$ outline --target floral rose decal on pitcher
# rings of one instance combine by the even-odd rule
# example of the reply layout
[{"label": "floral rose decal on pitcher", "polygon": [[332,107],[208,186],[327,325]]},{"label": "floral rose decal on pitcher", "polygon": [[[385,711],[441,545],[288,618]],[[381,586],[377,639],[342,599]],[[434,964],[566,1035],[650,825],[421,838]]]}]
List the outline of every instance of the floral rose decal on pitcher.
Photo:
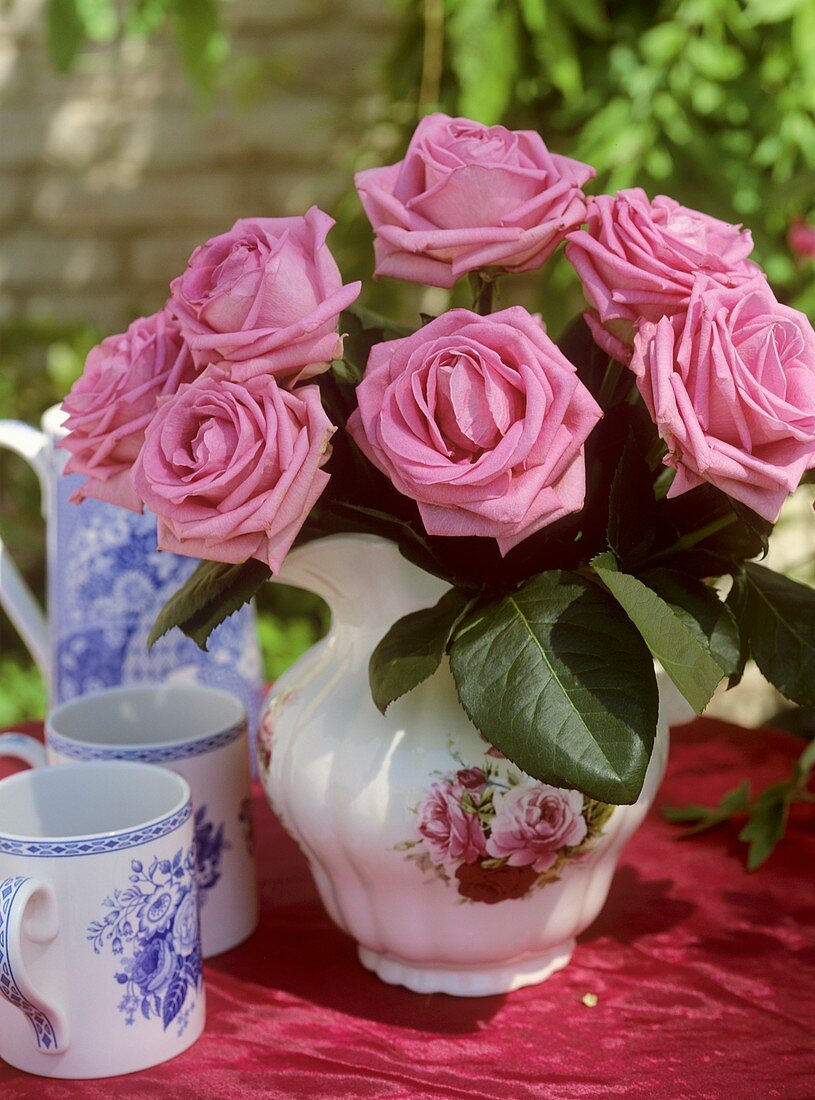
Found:
[{"label": "floral rose decal on pitcher", "polygon": [[561,870],[571,861],[587,852],[612,814],[614,807],[585,797],[577,791],[561,789],[533,781],[511,768],[491,763],[483,767],[465,767],[443,774],[432,784],[426,798],[416,807],[418,840],[409,840],[397,847],[410,853],[407,858],[451,884],[455,881],[459,894],[470,901],[488,904],[525,897],[538,887],[559,879]]}]

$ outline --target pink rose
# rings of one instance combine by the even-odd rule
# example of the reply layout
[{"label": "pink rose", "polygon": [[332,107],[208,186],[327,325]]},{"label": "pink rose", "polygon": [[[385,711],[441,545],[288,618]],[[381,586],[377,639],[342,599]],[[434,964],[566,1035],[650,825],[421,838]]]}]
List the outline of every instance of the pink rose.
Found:
[{"label": "pink rose", "polygon": [[514,272],[540,267],[568,232],[582,223],[586,205],[580,187],[596,173],[590,166],[549,152],[540,136],[532,131],[510,131],[501,126],[488,127],[465,119],[436,114],[425,117],[415,131],[403,162],[360,172],[354,177],[361,201],[375,231],[376,274],[448,288],[464,273],[494,267]]},{"label": "pink rose", "polygon": [[565,252],[581,279],[586,297],[596,312],[589,312],[585,317],[599,346],[614,358],[627,363],[636,323],[642,318],[656,322],[685,308],[697,273],[703,271],[721,285],[733,286],[752,278],[760,271],[756,264],[746,259],[754,247],[750,232],[682,206],[668,196],[658,196],[651,202],[641,188],[635,188],[589,199],[586,229],[570,233]]},{"label": "pink rose", "polygon": [[815,225],[807,224],[801,221],[796,221],[789,228],[788,241],[791,251],[799,258],[803,258],[815,256]]},{"label": "pink rose", "polygon": [[542,324],[517,305],[484,318],[461,308],[448,312],[407,337],[373,346],[357,395],[359,407],[348,420],[348,429],[368,458],[389,477],[400,492],[416,500],[427,531],[433,535],[494,537],[502,554],[539,529],[582,507],[585,494],[584,441],[603,414],[571,365],[546,334]]},{"label": "pink rose", "polygon": [[71,453],[65,473],[86,475],[86,479],[71,499],[77,504],[89,496],[140,512],[142,505],[130,482],[131,468],[143,443],[145,430],[155,414],[157,398],[175,393],[181,383],[193,381],[196,373],[189,351],[184,343],[177,322],[164,310],[133,322],[124,334],[108,337],[88,354],[82,376],[75,383],[63,403],[69,435],[59,444]]},{"label": "pink rose", "polygon": [[196,362],[203,365],[219,359],[226,360],[233,380],[240,381],[265,372],[288,382],[306,379],[327,370],[331,360],[341,354],[342,341],[337,332],[339,314],[358,297],[360,282],[343,286],[341,275],[325,241],[334,221],[315,206],[303,217],[241,219],[230,230],[194,250],[184,274],[172,282],[170,306],[177,315]]},{"label": "pink rose", "polygon": [[435,863],[450,868],[461,862],[472,863],[486,852],[484,832],[477,815],[462,808],[461,802],[466,792],[461,785],[446,779],[432,784],[428,797],[419,810],[418,831]]},{"label": "pink rose", "polygon": [[306,386],[288,393],[270,375],[258,376],[243,384],[204,375],[163,404],[147,430],[144,445],[133,471],[133,487],[158,520],[158,548],[205,559],[235,563],[257,557],[276,573],[299,530],[330,477],[321,468],[329,456],[329,438],[335,429],[323,411],[318,386]]},{"label": "pink rose", "polygon": [[675,497],[704,482],[712,483],[768,520],[775,521],[785,497],[796,488],[815,455],[815,333],[804,314],[778,303],[763,276],[733,290],[701,275],[694,286],[686,314],[643,325],[636,337],[631,365],[644,400],[670,453],[664,462],[678,471],[667,495]]},{"label": "pink rose", "polygon": [[519,867],[530,866],[540,874],[553,865],[560,849],[579,845],[587,836],[587,827],[583,814],[583,796],[577,791],[561,789],[542,784],[531,786],[519,786],[501,795],[496,804],[496,814],[491,827],[491,835],[487,843],[487,853],[494,858],[507,858],[509,865]]}]

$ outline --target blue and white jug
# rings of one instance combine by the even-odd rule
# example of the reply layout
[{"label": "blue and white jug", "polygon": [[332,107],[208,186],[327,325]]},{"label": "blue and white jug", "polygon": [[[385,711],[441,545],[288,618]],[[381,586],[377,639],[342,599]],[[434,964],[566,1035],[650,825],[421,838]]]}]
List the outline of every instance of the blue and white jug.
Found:
[{"label": "blue and white jug", "polygon": [[46,678],[52,705],[89,692],[125,683],[172,680],[195,681],[228,689],[245,701],[253,731],[261,695],[261,667],[254,612],[248,606],[228,619],[211,634],[206,654],[176,629],[163,636],[148,654],[146,640],[153,621],[164,602],[196,568],[195,560],[156,550],[156,521],[150,514],[140,515],[94,499],[77,506],[68,501],[81,478],[61,474],[67,454],[56,446],[63,433],[61,408],[54,406],[43,415],[41,431],[18,421],[0,420],[0,444],[24,457],[36,472],[41,485],[47,532],[47,620],[0,540],[0,602]]}]

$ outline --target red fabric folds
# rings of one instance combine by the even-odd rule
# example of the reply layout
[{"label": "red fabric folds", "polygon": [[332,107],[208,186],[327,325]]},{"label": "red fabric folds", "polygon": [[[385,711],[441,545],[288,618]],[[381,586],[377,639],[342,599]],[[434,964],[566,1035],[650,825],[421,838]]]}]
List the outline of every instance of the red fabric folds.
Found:
[{"label": "red fabric folds", "polygon": [[[384,985],[358,965],[353,944],[329,921],[317,898],[304,859],[273,818],[259,791],[255,802],[263,915],[259,930],[245,945],[207,964],[208,1027],[199,1044],[171,1063],[130,1077],[91,1082],[45,1082],[0,1065],[0,1096],[5,1100],[129,1100],[133,1098],[247,1100],[291,1097],[495,1100],[614,1098],[738,1100],[815,1097],[815,843],[813,806],[797,808],[786,839],[760,872],[747,874],[734,826],[689,841],[676,841],[677,831],[655,810],[624,853],[604,912],[581,938],[570,966],[543,985],[501,997],[468,1000],[419,995]],[[676,731],[668,775],[657,803],[712,802],[748,774],[756,788],[785,774],[802,743],[774,731],[748,731],[703,719]],[[595,1008],[581,1002],[586,993],[597,994]]]}]

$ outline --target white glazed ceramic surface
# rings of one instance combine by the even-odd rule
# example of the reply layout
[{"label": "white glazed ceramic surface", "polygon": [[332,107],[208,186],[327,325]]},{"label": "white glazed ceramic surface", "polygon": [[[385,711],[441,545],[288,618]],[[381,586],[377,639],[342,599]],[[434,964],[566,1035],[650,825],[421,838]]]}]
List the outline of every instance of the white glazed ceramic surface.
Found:
[{"label": "white glazed ceramic surface", "polygon": [[56,446],[64,432],[62,411],[55,406],[42,417],[42,432],[17,421],[0,420],[0,445],[24,457],[39,476],[47,525],[48,622],[22,579],[0,540],[0,601],[49,682],[51,702],[55,703],[118,684],[170,679],[211,684],[233,691],[244,700],[254,730],[260,696],[261,670],[253,611],[247,607],[232,616],[213,633],[206,654],[177,630],[171,631],[148,652],[146,640],[156,614],[166,600],[196,568],[196,560],[156,551],[156,520],[90,498],[77,507],[68,500],[82,479],[61,474],[68,454]]},{"label": "white glazed ceramic surface", "polygon": [[[473,996],[501,993],[542,980],[568,963],[575,937],[595,919],[605,901],[619,854],[651,806],[666,766],[669,724],[689,718],[686,704],[661,673],[659,733],[641,797],[634,806],[616,808],[593,837],[579,795],[550,788],[526,794],[531,787],[541,788],[492,751],[466,718],[457,701],[447,665],[380,716],[371,699],[367,671],[370,654],[389,626],[400,616],[435,603],[448,586],[404,560],[395,545],[371,536],[341,535],[314,542],[289,554],[280,580],[319,592],[335,613],[330,634],[281,677],[269,695],[261,719],[258,748],[262,776],[273,808],[307,857],[326,908],[336,923],[358,941],[361,962],[384,980],[418,991]],[[570,848],[546,868],[547,853],[538,865],[545,873],[504,871],[496,889],[458,878],[456,872],[470,860],[462,875],[485,876],[473,862],[473,851],[445,864],[417,830],[432,798],[453,799],[459,827],[466,830],[466,815],[459,812],[464,794],[459,776],[470,783],[477,768],[499,801],[514,789],[525,797],[549,796],[559,808]]]},{"label": "white glazed ceramic surface", "polygon": [[206,1020],[193,849],[193,822],[189,786],[179,777],[150,765],[115,762],[25,772],[0,782],[0,1057],[18,1069],[53,1078],[96,1078],[133,1072],[162,1063],[187,1049],[200,1035]]},{"label": "white glazed ceramic surface", "polygon": [[46,749],[38,742],[21,734],[0,734],[0,754],[19,758],[34,766],[94,761],[125,760],[161,765],[184,777],[192,791],[204,958],[220,954],[245,940],[257,926],[259,911],[253,849],[248,736],[245,710],[238,698],[220,690],[197,685],[171,683],[162,685],[142,685],[99,692],[63,704],[51,713],[46,723]]}]

